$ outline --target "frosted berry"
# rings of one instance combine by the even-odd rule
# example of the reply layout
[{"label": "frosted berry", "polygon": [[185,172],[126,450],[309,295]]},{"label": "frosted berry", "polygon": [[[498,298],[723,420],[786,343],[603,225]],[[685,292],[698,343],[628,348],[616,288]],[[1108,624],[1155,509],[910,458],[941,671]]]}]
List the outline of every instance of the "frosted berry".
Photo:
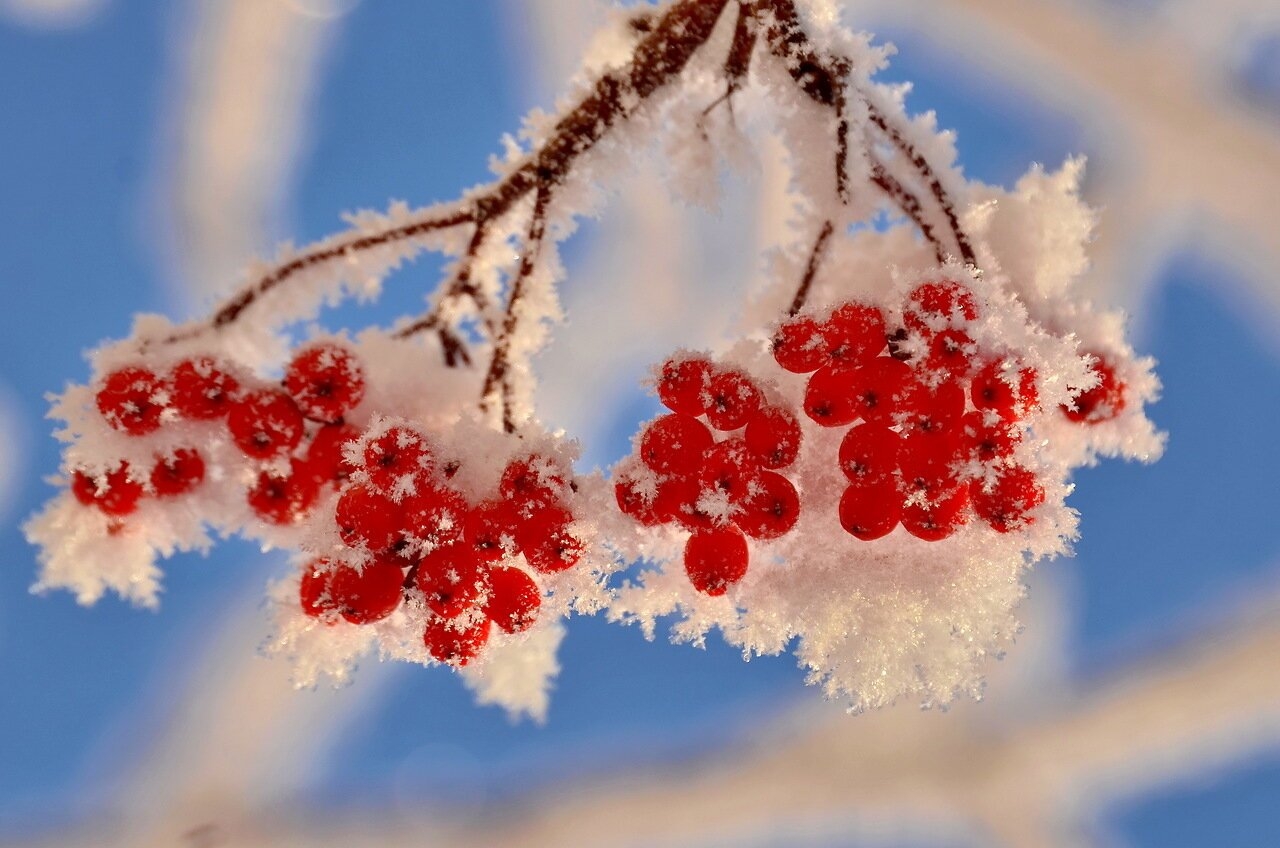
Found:
[{"label": "frosted berry", "polygon": [[[703,489],[696,476],[688,477],[670,477],[659,485],[654,505],[655,510],[663,521],[675,521],[688,530],[693,531],[710,528],[723,523],[727,519],[725,515],[714,516],[705,510],[702,502]],[[716,499],[709,498],[708,503]]]},{"label": "frosted berry", "polygon": [[205,473],[205,464],[199,452],[194,449],[177,449],[172,454],[158,459],[150,474],[150,481],[153,489],[158,496],[176,496],[192,490],[203,481]]},{"label": "frosted berry", "polygon": [[405,519],[401,507],[385,494],[369,487],[361,485],[350,485],[340,495],[335,508],[335,518],[342,541],[350,547],[363,547],[375,554],[389,549],[399,541]]},{"label": "frosted berry", "polygon": [[706,412],[707,419],[714,428],[723,431],[732,431],[743,427],[758,410],[762,401],[761,393],[748,376],[735,371],[721,371],[711,377],[707,389],[710,400]]},{"label": "frosted berry", "polygon": [[130,435],[139,436],[153,432],[160,427],[162,416],[170,401],[170,389],[168,383],[149,370],[138,367],[128,367],[113,372],[106,377],[96,396],[97,408],[108,423],[114,428]]},{"label": "frosted berry", "polygon": [[1072,402],[1061,407],[1064,413],[1070,420],[1081,423],[1094,424],[1115,418],[1126,407],[1125,385],[1117,376],[1113,365],[1099,354],[1089,354],[1094,358],[1091,368],[1099,380],[1095,386],[1082,392]]},{"label": "frosted berry", "polygon": [[914,502],[904,505],[901,517],[902,526],[909,533],[925,541],[940,541],[952,535],[965,524],[964,510],[969,501],[969,493],[967,488],[960,486],[941,492],[935,499],[924,503]]},{"label": "frosted berry", "polygon": [[917,381],[910,385],[901,398],[900,409],[897,419],[903,426],[903,436],[930,436],[949,439],[957,443],[965,408],[965,392],[957,382],[947,381],[932,387]]},{"label": "frosted berry", "polygon": [[259,459],[269,459],[291,451],[300,442],[304,429],[303,417],[291,397],[279,391],[269,389],[253,392],[233,404],[228,415],[227,425],[234,442],[240,450],[248,456]]},{"label": "frosted berry", "polygon": [[1024,527],[1033,522],[1029,512],[1044,502],[1045,493],[1032,472],[1020,466],[1010,466],[997,469],[994,481],[975,480],[970,486],[974,511],[994,529],[1003,534]]},{"label": "frosted berry", "polygon": [[902,509],[902,498],[893,479],[883,479],[863,484],[855,484],[846,489],[841,498],[838,509],[840,523],[844,530],[862,541],[873,541],[890,533],[899,522]]},{"label": "frosted berry", "polygon": [[463,519],[462,529],[465,542],[472,549],[479,560],[487,563],[496,562],[509,553],[508,544],[512,539],[516,522],[518,517],[510,504],[504,500],[489,500],[481,503],[468,510]]},{"label": "frosted berry", "polygon": [[267,522],[278,525],[287,525],[301,520],[318,498],[320,484],[306,467],[294,461],[287,475],[282,476],[270,471],[261,472],[255,484],[247,493],[247,502],[256,515]]},{"label": "frosted berry", "polygon": [[851,482],[863,488],[891,480],[898,469],[902,441],[898,434],[882,424],[864,423],[850,429],[842,440],[838,455],[841,469]]},{"label": "frosted berry", "polygon": [[569,531],[569,526],[573,520],[572,514],[562,507],[552,506],[539,512],[531,518],[520,523],[516,529],[517,540],[521,551],[531,567],[540,572],[549,574],[559,572],[576,565],[585,553],[583,542]]},{"label": "frosted berry", "polygon": [[345,449],[347,444],[359,439],[360,433],[353,427],[343,424],[324,425],[318,429],[307,450],[305,462],[306,468],[319,483],[341,485],[347,481],[355,469],[346,458]]},{"label": "frosted berry", "polygon": [[488,596],[483,606],[484,614],[501,629],[508,633],[516,633],[526,630],[535,622],[541,603],[541,593],[533,578],[518,568],[499,566],[491,569]]},{"label": "frosted berry", "polygon": [[615,497],[620,510],[644,526],[655,526],[662,523],[666,520],[656,507],[657,495],[656,490],[648,491],[646,485],[633,477],[624,476],[615,483]]},{"label": "frosted berry", "polygon": [[486,618],[474,623],[467,623],[460,619],[437,618],[429,619],[424,630],[424,643],[432,657],[440,662],[459,667],[465,666],[478,655],[488,641],[490,630],[490,621]]},{"label": "frosted berry", "polygon": [[95,506],[107,515],[122,516],[134,512],[143,494],[143,484],[129,478],[129,463],[123,463],[97,479],[77,470],[73,475],[71,489],[73,494],[79,502],[87,506]]},{"label": "frosted berry", "polygon": [[499,495],[519,505],[521,513],[553,504],[559,500],[562,494],[569,486],[564,475],[548,459],[536,455],[525,458],[512,460],[505,468],[499,483]]},{"label": "frosted berry", "polygon": [[488,589],[488,569],[465,544],[451,544],[434,549],[419,562],[415,575],[415,584],[422,593],[425,603],[436,614],[446,618],[457,617],[473,604]]},{"label": "frosted berry", "polygon": [[928,370],[942,373],[954,379],[962,379],[970,372],[973,362],[973,357],[976,352],[976,346],[969,334],[957,329],[945,329],[932,337],[929,341],[928,352],[924,364]]},{"label": "frosted berry", "polygon": [[984,465],[988,465],[1011,455],[1022,437],[1021,431],[1014,425],[997,416],[995,423],[988,423],[988,415],[980,409],[966,413],[962,421],[962,432],[970,459]]},{"label": "frosted berry", "polygon": [[174,367],[170,376],[174,408],[185,418],[199,420],[214,420],[226,416],[240,389],[240,382],[211,357],[204,356],[182,361]]},{"label": "frosted berry", "polygon": [[295,401],[304,416],[310,419],[327,423],[338,421],[359,403],[365,392],[365,380],[362,368],[354,354],[342,346],[327,342],[309,346],[295,355],[285,373],[284,386]]},{"label": "frosted berry", "polygon": [[463,537],[463,525],[470,508],[460,494],[449,488],[423,485],[415,492],[405,497],[401,505],[408,534],[428,548],[459,542]]},{"label": "frosted berry", "polygon": [[330,574],[328,586],[331,603],[343,618],[354,624],[366,624],[387,617],[399,606],[403,593],[404,574],[398,562],[392,559],[376,557],[364,564],[361,570],[344,563],[337,564]]},{"label": "frosted berry", "polygon": [[657,387],[660,401],[672,411],[697,417],[707,412],[709,400],[707,392],[712,372],[712,365],[706,358],[693,357],[681,358],[673,357],[664,363]]},{"label": "frosted berry", "polygon": [[974,406],[982,410],[993,410],[1002,417],[1011,420],[1019,418],[1026,411],[1034,407],[1039,399],[1036,384],[1036,372],[1030,368],[1015,369],[1007,362],[994,360],[985,364],[974,377],[971,384],[970,393]]},{"label": "frosted berry", "polygon": [[386,492],[394,492],[398,484],[407,478],[410,482],[415,477],[430,470],[433,464],[431,454],[422,436],[411,429],[396,426],[391,428],[367,444],[363,453],[364,467],[372,485]]},{"label": "frosted berry", "polygon": [[904,494],[930,501],[937,500],[958,485],[962,446],[960,438],[941,438],[915,433],[903,438],[899,462],[900,466],[901,488]]},{"label": "frosted berry", "polygon": [[734,437],[714,445],[705,455],[696,479],[701,489],[721,492],[731,504],[741,504],[748,498],[753,487],[760,478],[762,471],[759,463],[748,449],[741,438]]},{"label": "frosted berry", "polygon": [[853,389],[851,405],[853,413],[867,421],[889,422],[902,404],[904,395],[912,384],[911,368],[899,360],[889,357],[879,357],[854,370],[851,379]]},{"label": "frosted berry", "polygon": [[795,373],[809,373],[829,363],[828,344],[823,325],[807,315],[791,319],[780,326],[773,338],[772,349],[775,360],[783,369]]},{"label": "frosted berry", "polygon": [[824,427],[836,427],[848,425],[857,420],[859,413],[855,400],[855,393],[858,387],[856,369],[827,365],[815,372],[808,381],[804,401],[804,411],[813,420]]},{"label": "frosted berry", "polygon": [[975,297],[971,291],[955,281],[945,280],[925,283],[917,287],[908,295],[904,313],[904,320],[908,327],[926,336],[931,336],[936,332],[963,322],[970,322],[977,319],[978,311]]},{"label": "frosted berry", "polygon": [[640,456],[645,465],[660,473],[687,474],[697,470],[703,454],[715,441],[710,430],[697,418],[680,414],[669,414],[656,419],[645,428],[640,440]]},{"label": "frosted berry", "polygon": [[747,535],[758,540],[768,540],[782,536],[794,527],[800,515],[801,504],[799,495],[791,481],[776,472],[764,471],[760,476],[749,498],[743,503],[741,511],[735,518],[735,523]]},{"label": "frosted berry", "polygon": [[829,360],[835,364],[849,366],[863,363],[875,357],[886,347],[886,328],[883,314],[877,307],[851,302],[841,306],[833,312],[822,329],[827,344]]},{"label": "frosted berry", "polygon": [[307,564],[304,568],[300,582],[299,593],[300,606],[305,614],[311,617],[320,617],[334,608],[329,591],[329,583],[331,571],[331,562],[326,559],[317,559]]},{"label": "frosted berry", "polygon": [[780,407],[763,407],[748,421],[743,436],[747,448],[767,469],[777,469],[789,466],[798,458],[802,437],[802,432],[797,418],[789,411]]},{"label": "frosted berry", "polygon": [[731,525],[695,532],[689,539],[684,550],[684,562],[686,573],[695,589],[708,595],[715,596],[723,595],[731,585],[741,580],[747,571],[749,556],[747,541],[741,530]]}]

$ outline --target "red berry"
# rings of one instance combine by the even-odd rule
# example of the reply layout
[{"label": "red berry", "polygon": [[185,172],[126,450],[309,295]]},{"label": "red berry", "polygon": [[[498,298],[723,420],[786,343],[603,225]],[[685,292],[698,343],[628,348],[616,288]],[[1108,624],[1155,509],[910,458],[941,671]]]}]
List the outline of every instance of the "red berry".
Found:
[{"label": "red berry", "polygon": [[331,565],[328,559],[317,559],[307,564],[304,568],[300,582],[299,593],[300,604],[305,614],[311,617],[320,617],[334,608],[329,588]]},{"label": "red berry", "polygon": [[886,328],[883,314],[879,308],[850,301],[834,311],[824,326],[823,331],[830,359],[834,364],[850,366],[861,364],[878,355],[886,346]]},{"label": "red berry", "polygon": [[914,433],[902,440],[902,450],[900,454],[901,488],[904,494],[911,495],[930,501],[937,500],[958,485],[962,443],[957,436],[936,437]]},{"label": "red berry", "polygon": [[741,437],[734,437],[714,445],[705,455],[697,476],[697,483],[701,489],[721,492],[731,504],[742,504],[750,495],[753,487],[759,480],[762,473],[759,462],[750,452]]},{"label": "red berry", "polygon": [[955,281],[944,280],[925,283],[915,288],[908,296],[904,312],[904,320],[907,326],[926,336],[931,336],[937,331],[963,323],[976,320],[978,313],[975,297],[971,291]]},{"label": "red berry", "polygon": [[924,365],[930,371],[941,372],[954,379],[962,379],[970,372],[976,349],[976,345],[968,334],[959,329],[946,329],[930,338],[928,352]]},{"label": "red berry", "polygon": [[499,492],[502,497],[518,505],[519,510],[522,514],[559,502],[568,486],[564,474],[549,460],[536,454],[527,458],[512,460],[504,469],[499,485]]},{"label": "red berry", "polygon": [[853,371],[852,379],[853,389],[851,403],[855,416],[870,422],[889,422],[903,404],[904,396],[913,381],[910,367],[903,362],[890,357],[878,357]]},{"label": "red berry", "polygon": [[556,573],[576,565],[581,559],[585,551],[582,541],[573,535],[568,529],[573,517],[569,510],[553,505],[541,511],[519,525],[516,530],[519,547],[531,567],[542,573]]},{"label": "red berry", "polygon": [[447,618],[454,618],[461,614],[477,600],[487,589],[489,575],[487,566],[478,561],[474,551],[464,544],[450,544],[435,549],[426,555],[418,565],[415,577],[415,584],[422,593],[427,606],[438,615]]},{"label": "red berry", "polygon": [[802,432],[798,421],[792,413],[780,407],[763,407],[748,421],[743,436],[747,448],[765,468],[776,469],[790,466],[798,457],[802,436]]},{"label": "red berry", "polygon": [[467,623],[459,619],[431,618],[427,623],[424,630],[424,643],[432,657],[440,662],[459,667],[465,666],[478,655],[488,641],[490,630],[490,623],[488,619],[482,619],[475,623]]},{"label": "red berry", "polygon": [[844,530],[862,541],[873,541],[890,533],[899,521],[902,509],[902,499],[893,479],[882,479],[864,484],[855,484],[846,489],[839,502],[839,521]]},{"label": "red berry", "polygon": [[741,530],[730,525],[693,533],[685,546],[684,561],[686,573],[696,590],[712,596],[723,595],[731,585],[741,580],[747,571],[749,555],[747,541]]},{"label": "red berry", "polygon": [[703,490],[696,476],[667,478],[659,486],[654,505],[655,511],[664,522],[674,521],[690,531],[706,529],[725,523],[727,517],[722,515],[717,517],[706,512],[700,504]]},{"label": "red berry", "polygon": [[774,336],[772,343],[773,355],[780,366],[786,370],[795,373],[808,373],[830,363],[827,339],[823,332],[824,327],[812,318],[807,316],[798,316],[782,324]]},{"label": "red berry", "polygon": [[145,435],[159,429],[163,412],[171,401],[170,387],[166,382],[149,370],[138,367],[128,367],[113,372],[106,377],[96,396],[97,408],[106,420],[113,428],[134,436]]},{"label": "red berry", "polygon": [[183,494],[193,489],[203,481],[205,472],[205,464],[200,454],[194,449],[177,449],[171,455],[160,458],[151,471],[150,480],[155,493],[160,496],[173,496]]},{"label": "red berry", "polygon": [[952,535],[966,522],[963,511],[969,500],[967,487],[956,487],[943,493],[935,500],[925,503],[911,502],[903,507],[901,521],[903,528],[916,537],[926,541],[939,541]]},{"label": "red berry", "polygon": [[329,580],[329,592],[333,605],[346,620],[354,624],[366,624],[387,617],[399,606],[403,593],[404,574],[399,562],[393,559],[376,557],[369,561],[358,571],[352,566],[341,563],[334,567]]},{"label": "red berry", "polygon": [[143,494],[143,487],[141,483],[131,479],[128,473],[129,467],[127,462],[122,462],[119,466],[96,478],[77,470],[73,475],[71,486],[73,494],[79,502],[87,506],[95,506],[107,515],[120,516],[132,513]]},{"label": "red berry", "polygon": [[903,436],[928,436],[936,438],[945,438],[957,443],[965,406],[965,393],[958,383],[949,381],[933,387],[915,380],[901,397],[899,421],[903,426]]},{"label": "red berry", "polygon": [[171,372],[174,408],[186,419],[211,420],[220,418],[226,415],[240,390],[239,380],[219,367],[219,363],[211,357],[204,356],[179,362]]},{"label": "red berry", "polygon": [[389,493],[395,493],[398,486],[408,483],[407,489],[412,490],[417,478],[430,471],[435,466],[429,449],[422,436],[409,428],[394,426],[367,444],[363,454],[363,467],[367,472],[372,485]]},{"label": "red berry", "polygon": [[773,539],[781,536],[793,528],[798,520],[801,506],[799,495],[791,481],[781,475],[771,471],[763,471],[751,495],[742,506],[742,510],[735,518],[736,525],[752,538],[763,540]]},{"label": "red berry", "polygon": [[856,374],[858,369],[829,365],[821,368],[811,376],[807,384],[803,411],[820,426],[835,427],[851,424],[858,418],[858,410],[855,404],[855,392],[858,386]]},{"label": "red berry", "polygon": [[974,377],[971,384],[970,393],[974,406],[981,410],[993,410],[1005,419],[1016,420],[1036,405],[1038,398],[1036,383],[1036,372],[1030,368],[1017,369],[1014,364],[1006,360],[994,360],[985,364]]},{"label": "red berry", "polygon": [[1116,417],[1126,406],[1125,385],[1117,376],[1113,365],[1098,354],[1087,354],[1093,358],[1091,368],[1098,378],[1097,385],[1082,392],[1069,404],[1062,405],[1063,412],[1070,420],[1081,423],[1096,424]]},{"label": "red berry", "polygon": [[359,439],[360,433],[353,427],[343,424],[334,424],[320,427],[313,438],[307,450],[305,467],[319,483],[341,485],[346,482],[355,470],[354,466],[346,459],[345,450],[347,444]]},{"label": "red berry", "polygon": [[902,442],[898,434],[882,424],[863,423],[850,429],[842,441],[839,451],[840,467],[851,482],[863,488],[891,480],[899,465],[899,458]]},{"label": "red berry", "polygon": [[970,485],[974,511],[998,532],[1007,533],[1024,527],[1032,523],[1033,519],[1028,513],[1044,502],[1045,494],[1032,471],[1019,466],[1008,466],[998,470],[993,482],[988,485],[985,481],[976,480]]},{"label": "red berry", "polygon": [[490,620],[507,633],[521,632],[529,628],[536,620],[541,601],[541,593],[534,579],[518,568],[499,566],[491,569],[489,593],[482,610]]},{"label": "red berry", "polygon": [[463,497],[452,489],[422,485],[417,492],[405,497],[401,505],[408,533],[429,549],[461,541],[463,537],[463,526],[470,509]]},{"label": "red berry", "polygon": [[673,357],[664,363],[657,387],[660,401],[672,411],[696,417],[707,412],[709,401],[707,390],[711,378],[712,366],[708,359],[697,357]]},{"label": "red berry", "polygon": [[732,431],[743,427],[760,408],[762,397],[760,391],[748,376],[735,371],[721,371],[710,378],[707,391],[710,397],[710,402],[706,411],[707,418],[713,427],[722,431]]},{"label": "red berry", "polygon": [[697,470],[703,454],[715,442],[711,432],[698,418],[680,414],[669,414],[656,419],[647,426],[640,439],[640,456],[646,466],[660,473],[687,474]]},{"label": "red berry", "polygon": [[349,485],[340,495],[335,508],[335,518],[342,541],[350,547],[363,547],[376,555],[390,548],[398,542],[407,520],[402,508],[386,495],[369,487],[358,485]]},{"label": "red berry", "polygon": [[356,356],[346,348],[336,344],[324,342],[309,346],[297,353],[287,368],[284,380],[285,388],[294,399],[304,416],[313,420],[329,423],[337,421],[358,404],[364,395],[365,383],[363,371]]},{"label": "red berry", "polygon": [[319,483],[308,469],[295,461],[291,466],[291,472],[286,476],[280,476],[268,471],[261,472],[257,481],[247,494],[247,501],[255,513],[264,520],[277,525],[287,525],[301,520],[313,505],[319,494]]},{"label": "red berry", "polygon": [[967,451],[970,459],[986,465],[1010,456],[1021,439],[1021,430],[1000,417],[995,424],[987,424],[987,414],[981,409],[966,413],[962,421],[962,430]]},{"label": "red berry", "polygon": [[462,529],[465,542],[472,549],[479,560],[486,563],[496,562],[508,554],[518,517],[513,507],[506,500],[489,500],[481,503],[468,510],[463,519]]},{"label": "red berry", "polygon": [[655,526],[664,522],[664,517],[656,510],[657,486],[655,485],[653,491],[647,491],[645,484],[635,478],[624,476],[615,484],[615,496],[620,510],[644,526]]},{"label": "red berry", "polygon": [[274,390],[259,390],[232,404],[228,417],[227,425],[234,442],[240,450],[248,456],[260,459],[269,459],[292,450],[300,442],[304,429],[303,417],[292,399],[282,392]]}]

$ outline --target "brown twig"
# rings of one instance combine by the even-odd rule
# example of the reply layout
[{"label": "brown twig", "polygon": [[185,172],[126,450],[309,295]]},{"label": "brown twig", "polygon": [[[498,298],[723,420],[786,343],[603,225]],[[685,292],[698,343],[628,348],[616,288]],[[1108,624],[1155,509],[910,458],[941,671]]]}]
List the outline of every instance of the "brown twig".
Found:
[{"label": "brown twig", "polygon": [[788,315],[796,316],[805,303],[823,253],[834,230],[833,223],[829,220],[824,222],[811,251],[807,265],[795,295],[788,311]]},{"label": "brown twig", "polygon": [[924,237],[933,247],[936,259],[940,265],[946,261],[946,254],[942,244],[938,239],[931,224],[925,219],[919,199],[906,188],[884,168],[883,164],[872,158],[871,175],[872,182],[894,201],[901,211],[909,217]]}]

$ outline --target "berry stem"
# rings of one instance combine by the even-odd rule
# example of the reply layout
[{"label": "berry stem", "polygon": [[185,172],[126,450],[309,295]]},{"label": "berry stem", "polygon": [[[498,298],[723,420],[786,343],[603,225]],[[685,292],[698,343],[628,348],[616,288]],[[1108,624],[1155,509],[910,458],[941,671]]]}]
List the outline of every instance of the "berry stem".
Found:
[{"label": "berry stem", "polygon": [[803,307],[806,301],[823,254],[834,229],[832,222],[827,219],[822,227],[811,251],[806,268],[787,314],[794,317]]}]

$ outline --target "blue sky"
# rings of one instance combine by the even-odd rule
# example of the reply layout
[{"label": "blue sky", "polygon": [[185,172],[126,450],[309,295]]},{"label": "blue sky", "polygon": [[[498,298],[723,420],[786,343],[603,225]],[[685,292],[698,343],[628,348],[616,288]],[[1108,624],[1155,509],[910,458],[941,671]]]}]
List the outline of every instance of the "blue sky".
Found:
[{"label": "blue sky", "polygon": [[[158,613],[137,611],[111,598],[86,611],[65,595],[31,596],[35,556],[16,528],[52,491],[41,479],[57,468],[57,447],[44,420],[44,393],[86,376],[81,352],[105,338],[124,335],[133,312],[182,308],[164,274],[148,220],[175,21],[168,5],[121,1],[79,29],[43,32],[0,22],[0,390],[14,406],[23,436],[16,466],[0,470],[17,489],[0,522],[0,678],[8,683],[0,708],[0,840],[88,813],[130,762],[142,755],[191,670],[185,660],[245,592],[257,590],[277,566],[243,543],[228,543],[207,559],[185,557],[168,565],[163,605]],[[1167,456],[1153,467],[1108,463],[1080,474],[1072,502],[1084,515],[1077,558],[1051,564],[1073,586],[1073,670],[1087,678],[1183,638],[1183,625],[1209,602],[1266,579],[1280,555],[1274,512],[1280,461],[1273,424],[1280,418],[1280,364],[1266,328],[1231,291],[1232,272],[1190,244],[1163,266],[1138,348],[1159,358],[1166,398],[1150,414],[1171,436]],[[319,798],[371,799],[410,791],[500,793],[528,778],[602,770],[618,759],[668,761],[708,749],[742,723],[781,712],[808,693],[790,657],[742,661],[736,651],[714,643],[705,652],[644,641],[638,631],[575,619],[561,656],[563,667],[548,726],[513,725],[496,709],[474,707],[470,695],[442,669],[401,668],[375,713],[346,735],[312,789]],[[494,2],[438,4],[362,3],[348,18],[326,70],[289,221],[288,236],[302,243],[337,229],[339,212],[400,197],[416,204],[446,198],[486,177],[486,157],[532,103],[521,79],[525,65]],[[1072,120],[920,50],[906,34],[893,34],[902,48],[890,76],[917,81],[912,107],[937,109],[941,125],[957,128],[968,174],[1007,185],[1033,160],[1055,164],[1084,144]],[[1209,776],[1111,812],[1107,823],[1136,846],[1280,845],[1280,820],[1272,808],[1280,786],[1280,760],[1273,755],[1222,775]],[[428,263],[393,279],[385,307],[343,314],[356,321],[409,310],[432,271]],[[442,766],[470,777],[445,781]]]}]

